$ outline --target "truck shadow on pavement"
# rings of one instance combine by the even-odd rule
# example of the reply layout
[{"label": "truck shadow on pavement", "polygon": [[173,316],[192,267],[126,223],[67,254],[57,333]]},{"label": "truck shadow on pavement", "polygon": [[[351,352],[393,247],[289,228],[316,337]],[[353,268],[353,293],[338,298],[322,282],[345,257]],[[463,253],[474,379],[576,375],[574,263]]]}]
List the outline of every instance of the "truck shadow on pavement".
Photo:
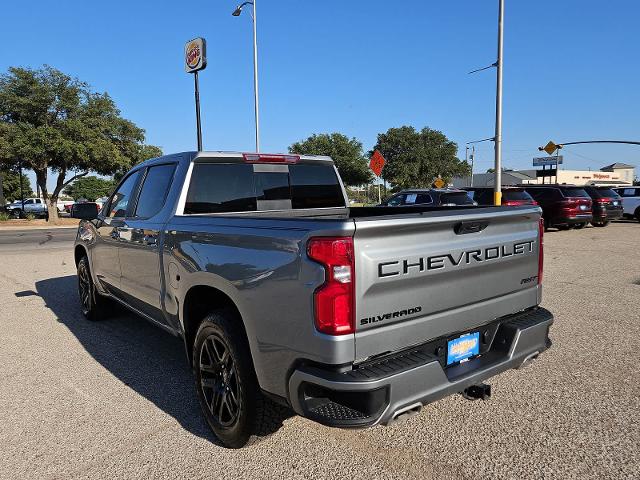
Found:
[{"label": "truck shadow on pavement", "polygon": [[[209,428],[201,414],[200,407],[195,391],[192,374],[187,362],[182,340],[171,335],[113,302],[113,310],[106,320],[95,322],[87,321],[82,314],[77,296],[77,276],[72,275],[37,281],[36,286],[37,294],[44,300],[47,307],[56,315],[58,322],[64,324],[91,356],[119,380],[175,419],[184,429],[217,445],[221,445]],[[291,414],[283,410],[282,418],[277,427]],[[277,428],[272,431],[260,433],[265,436],[275,432]]]}]

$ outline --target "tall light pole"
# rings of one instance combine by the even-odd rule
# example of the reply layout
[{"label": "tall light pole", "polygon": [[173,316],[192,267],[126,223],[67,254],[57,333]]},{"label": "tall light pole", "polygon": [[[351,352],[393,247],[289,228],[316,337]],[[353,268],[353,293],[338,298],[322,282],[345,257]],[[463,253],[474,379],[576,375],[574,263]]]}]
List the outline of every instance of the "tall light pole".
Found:
[{"label": "tall light pole", "polygon": [[253,38],[253,52],[254,74],[254,103],[255,125],[255,146],[256,152],[259,152],[260,135],[259,130],[259,99],[258,76],[258,59],[257,36],[257,31],[256,4],[256,0],[251,1],[246,1],[238,6],[233,12],[232,15],[238,17],[242,12],[243,7],[247,5],[252,5]]},{"label": "tall light pole", "polygon": [[495,171],[494,202],[495,205],[501,205],[502,194],[501,189],[501,184],[502,142],[502,87],[503,51],[503,30],[504,8],[504,0],[499,0],[498,38],[498,58],[496,63],[497,71],[496,102],[495,142],[495,163],[494,167]]}]

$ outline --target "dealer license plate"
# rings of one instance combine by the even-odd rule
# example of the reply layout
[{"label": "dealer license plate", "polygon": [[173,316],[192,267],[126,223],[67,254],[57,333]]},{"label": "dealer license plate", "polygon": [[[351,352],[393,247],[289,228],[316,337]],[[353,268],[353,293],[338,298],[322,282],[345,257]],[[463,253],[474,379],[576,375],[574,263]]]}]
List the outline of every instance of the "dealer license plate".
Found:
[{"label": "dealer license plate", "polygon": [[472,332],[474,333],[469,333],[455,339],[448,341],[447,364],[448,365],[462,361],[479,354],[479,332]]}]

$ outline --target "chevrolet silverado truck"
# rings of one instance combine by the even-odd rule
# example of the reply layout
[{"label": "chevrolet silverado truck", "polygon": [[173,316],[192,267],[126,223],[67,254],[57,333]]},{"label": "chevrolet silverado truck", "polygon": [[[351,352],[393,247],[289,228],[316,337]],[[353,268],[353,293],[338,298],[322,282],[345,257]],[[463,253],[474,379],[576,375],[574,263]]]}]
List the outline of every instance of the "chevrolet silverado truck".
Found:
[{"label": "chevrolet silverado truck", "polygon": [[93,321],[109,313],[108,301],[115,301],[183,340],[195,381],[196,392],[206,421],[223,444],[237,449],[258,437],[281,404],[312,420],[331,427],[354,428],[391,424],[417,413],[424,405],[458,392],[469,399],[488,398],[491,388],[485,381],[504,370],[521,367],[550,347],[549,330],[554,317],[541,306],[544,226],[538,206],[368,207],[350,208],[342,182],[330,157],[217,152],[190,152],[155,158],[132,168],[95,218],[80,222],[74,249],[82,312]]}]

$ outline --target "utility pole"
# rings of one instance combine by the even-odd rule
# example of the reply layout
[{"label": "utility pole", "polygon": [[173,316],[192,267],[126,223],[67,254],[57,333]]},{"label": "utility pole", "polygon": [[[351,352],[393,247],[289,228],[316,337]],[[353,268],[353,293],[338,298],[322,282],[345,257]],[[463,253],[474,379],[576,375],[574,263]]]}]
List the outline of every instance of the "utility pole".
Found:
[{"label": "utility pole", "polygon": [[21,208],[22,216],[24,216],[24,196],[23,185],[22,166],[22,162],[18,162],[19,176],[20,191],[21,199]]},{"label": "utility pole", "polygon": [[502,194],[501,190],[502,156],[502,94],[503,87],[502,85],[503,73],[503,30],[504,8],[504,0],[499,0],[498,38],[498,58],[496,63],[497,71],[496,94],[496,111],[495,134],[495,163],[494,167],[495,171],[494,202],[495,205],[501,205]]},{"label": "utility pole", "polygon": [[474,168],[475,152],[475,145],[472,146],[471,163],[471,175],[470,186],[473,187],[473,172]]},{"label": "utility pole", "polygon": [[0,172],[0,208],[4,206],[6,202],[5,200],[3,188],[3,175],[1,171]]},{"label": "utility pole", "polygon": [[[468,145],[466,145],[465,150],[465,163],[468,163],[468,153],[469,149]],[[473,173],[471,170],[471,177]]]},{"label": "utility pole", "polygon": [[257,33],[256,3],[256,0],[253,0],[253,45],[254,67],[254,105],[255,127],[255,135],[256,153],[260,151],[260,136],[259,113],[259,99],[258,76],[258,56]]}]

